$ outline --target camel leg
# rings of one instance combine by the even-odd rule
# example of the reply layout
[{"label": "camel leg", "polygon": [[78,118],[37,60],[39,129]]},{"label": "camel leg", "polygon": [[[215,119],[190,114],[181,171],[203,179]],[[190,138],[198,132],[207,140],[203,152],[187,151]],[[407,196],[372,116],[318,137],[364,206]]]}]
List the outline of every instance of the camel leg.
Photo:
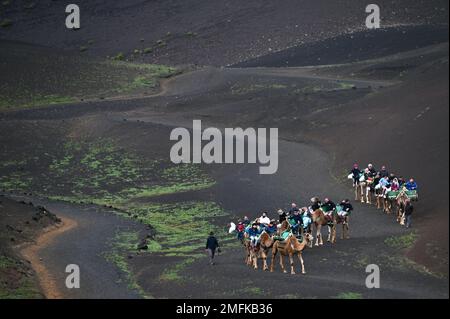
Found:
[{"label": "camel leg", "polygon": [[364,198],[365,188],[361,183],[360,190],[360,199],[361,203],[364,203]]},{"label": "camel leg", "polygon": [[263,265],[263,270],[265,271],[269,270],[267,263],[267,254],[263,251],[261,255],[262,255]]},{"label": "camel leg", "polygon": [[251,262],[251,253],[248,247],[247,248],[245,261],[247,266],[250,266]]},{"label": "camel leg", "polygon": [[337,223],[335,222],[331,228],[331,243],[336,243],[337,227]]},{"label": "camel leg", "polygon": [[304,266],[304,262],[302,256],[302,252],[299,252],[298,255],[299,260],[301,264],[301,268],[302,274],[306,274],[305,268]]},{"label": "camel leg", "polygon": [[271,264],[270,268],[270,272],[273,272],[274,270],[275,256],[276,258],[277,250],[275,249],[272,250]]},{"label": "camel leg", "polygon": [[291,275],[295,275],[294,264],[293,254],[291,253],[290,252],[289,257],[291,269]]},{"label": "camel leg", "polygon": [[332,234],[331,226],[328,226],[328,235],[327,242],[330,242],[331,240],[331,232]]},{"label": "camel leg", "polygon": [[[321,229],[320,227],[320,231],[319,236],[320,234],[319,238],[320,240],[319,241],[319,245],[323,245],[323,239]],[[323,225],[319,226],[322,227],[322,226]]]},{"label": "camel leg", "polygon": [[287,272],[284,267],[283,260],[283,255],[284,254],[280,253],[280,266],[283,272],[283,273],[287,273]]},{"label": "camel leg", "polygon": [[350,238],[349,231],[349,216],[346,216],[346,228],[347,232],[346,237],[348,239]]},{"label": "camel leg", "polygon": [[343,238],[345,239],[349,239],[349,218],[350,217],[346,216],[343,224]]},{"label": "camel leg", "polygon": [[320,236],[320,227],[321,227],[320,225],[316,225],[316,237],[315,246],[319,246]]},{"label": "camel leg", "polygon": [[253,259],[252,257],[253,263],[253,267],[256,271],[258,268],[258,252],[255,252],[254,250],[253,255]]},{"label": "camel leg", "polygon": [[369,204],[371,203],[370,198],[370,187],[366,187],[365,198],[366,196],[366,203]]}]

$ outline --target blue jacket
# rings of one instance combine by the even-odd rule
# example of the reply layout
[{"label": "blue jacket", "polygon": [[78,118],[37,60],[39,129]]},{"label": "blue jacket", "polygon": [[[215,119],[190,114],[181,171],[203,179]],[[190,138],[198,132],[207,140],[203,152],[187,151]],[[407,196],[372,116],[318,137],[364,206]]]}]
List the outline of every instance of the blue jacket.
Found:
[{"label": "blue jacket", "polygon": [[419,189],[418,188],[418,186],[416,182],[410,183],[412,182],[407,182],[405,185],[406,189],[410,191],[415,190]]},{"label": "blue jacket", "polygon": [[261,232],[260,231],[259,229],[253,229],[252,227],[248,229],[247,232],[249,236],[259,236]]},{"label": "blue jacket", "polygon": [[272,234],[275,233],[277,230],[277,226],[275,225],[271,225],[273,226],[266,226],[265,228],[266,232],[270,233],[268,234]]}]

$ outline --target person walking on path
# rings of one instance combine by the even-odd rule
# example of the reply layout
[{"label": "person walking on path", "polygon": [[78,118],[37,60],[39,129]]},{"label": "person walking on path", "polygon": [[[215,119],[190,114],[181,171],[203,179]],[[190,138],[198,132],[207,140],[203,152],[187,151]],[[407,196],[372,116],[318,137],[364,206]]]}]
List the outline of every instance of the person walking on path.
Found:
[{"label": "person walking on path", "polygon": [[412,215],[414,208],[412,204],[410,199],[409,198],[406,202],[405,209],[405,222],[406,228],[410,228],[411,226],[411,221]]},{"label": "person walking on path", "polygon": [[213,232],[210,232],[209,236],[207,239],[206,246],[206,250],[209,256],[211,265],[214,265],[214,259],[216,251],[217,250],[220,248],[219,243]]}]

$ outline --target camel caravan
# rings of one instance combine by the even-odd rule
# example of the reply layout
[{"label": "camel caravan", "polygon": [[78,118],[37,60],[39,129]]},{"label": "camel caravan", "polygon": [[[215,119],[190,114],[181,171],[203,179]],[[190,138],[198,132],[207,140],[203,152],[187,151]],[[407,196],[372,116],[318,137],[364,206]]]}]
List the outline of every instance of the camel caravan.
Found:
[{"label": "camel caravan", "polygon": [[380,171],[376,171],[371,163],[363,170],[359,169],[358,164],[354,164],[353,168],[347,178],[353,180],[353,184],[355,195],[355,201],[359,201],[363,203],[371,204],[375,203],[377,208],[388,214],[396,213],[396,221],[402,225],[409,227],[410,214],[407,212],[412,209],[411,201],[418,201],[418,186],[414,179],[410,177],[409,181],[405,181],[403,177],[398,177],[394,174],[388,172],[384,165]]},{"label": "camel caravan", "polygon": [[[318,197],[312,197],[310,207],[297,208],[296,203],[292,204],[288,212],[278,209],[278,220],[268,218],[266,212],[252,222],[246,216],[236,224],[231,221],[229,232],[237,235],[245,250],[245,264],[258,270],[258,261],[262,260],[263,270],[273,272],[275,267],[275,259],[278,254],[279,262],[282,272],[287,273],[284,264],[284,259],[288,256],[290,265],[290,273],[295,274],[294,260],[297,256],[301,266],[301,273],[306,274],[302,252],[307,247],[312,247],[315,238],[315,246],[323,246],[322,227],[328,227],[328,242],[335,243],[337,233],[336,229],[338,225],[342,224],[342,239],[349,239],[349,218],[353,208],[348,199],[344,200],[338,205],[334,204],[330,199],[326,198],[323,204]],[[269,269],[267,260],[271,251],[271,261]]]},{"label": "camel caravan", "polygon": [[[278,209],[279,220],[270,219],[266,211],[258,218],[251,222],[246,216],[236,224],[231,221],[229,233],[237,235],[245,250],[245,263],[254,269],[258,269],[258,261],[262,260],[262,270],[273,272],[275,267],[275,259],[278,254],[279,262],[282,272],[287,273],[284,264],[284,259],[288,256],[290,265],[290,273],[295,274],[294,260],[297,256],[301,266],[301,274],[306,273],[302,254],[305,248],[323,245],[322,228],[326,227],[328,231],[327,241],[333,244],[336,243],[338,225],[342,225],[341,239],[349,239],[349,222],[353,207],[350,200],[346,199],[337,204],[326,197],[323,202],[317,197],[313,197],[309,207],[298,208],[294,202],[288,212]],[[380,171],[375,170],[371,163],[362,172],[356,163],[347,178],[353,179],[353,185],[355,192],[355,200],[369,204],[376,203],[376,207],[390,215],[396,209],[397,221],[401,224],[410,227],[412,208],[411,201],[418,201],[417,184],[412,177],[407,183],[402,177],[397,177],[393,174],[388,173],[384,165]],[[271,262],[269,267],[267,260],[271,252]]]}]

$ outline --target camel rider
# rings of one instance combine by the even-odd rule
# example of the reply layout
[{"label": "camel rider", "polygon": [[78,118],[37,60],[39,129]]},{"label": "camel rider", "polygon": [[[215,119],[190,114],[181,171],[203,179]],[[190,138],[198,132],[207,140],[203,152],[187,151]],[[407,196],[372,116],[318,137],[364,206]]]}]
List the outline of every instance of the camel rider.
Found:
[{"label": "camel rider", "polygon": [[245,227],[249,225],[250,225],[250,221],[248,217],[246,216],[244,216],[244,218],[243,223]]},{"label": "camel rider", "polygon": [[238,240],[241,240],[242,241],[244,236],[245,226],[243,222],[241,221],[239,221],[237,226],[236,228],[237,232],[237,236]]},{"label": "camel rider", "polygon": [[272,219],[269,224],[265,227],[265,231],[271,236],[277,232],[277,224],[275,219]]},{"label": "camel rider", "polygon": [[397,178],[394,178],[391,184],[391,190],[394,191],[398,191],[400,190],[400,186],[399,182]]},{"label": "camel rider", "polygon": [[253,223],[250,228],[249,227],[246,231],[250,240],[252,246],[256,246],[259,240],[259,239],[261,232],[261,231],[258,226],[257,223]]},{"label": "camel rider", "polygon": [[395,174],[391,173],[388,178],[390,184],[391,183],[392,185],[392,183],[396,177]]},{"label": "camel rider", "polygon": [[331,214],[336,208],[336,207],[335,203],[328,198],[325,198],[324,203],[322,206],[322,208],[326,214]]},{"label": "camel rider", "polygon": [[262,225],[268,225],[270,222],[270,218],[267,217],[267,212],[264,212],[260,218],[259,217],[258,222]]},{"label": "camel rider", "polygon": [[381,170],[378,172],[381,178],[382,177],[387,177],[389,176],[389,172],[387,171],[386,166],[382,166]]},{"label": "camel rider", "polygon": [[376,190],[381,178],[379,174],[377,172],[373,180],[374,181],[370,184],[369,188],[370,186],[370,191],[371,193],[375,193]]},{"label": "camel rider", "polygon": [[287,216],[285,212],[281,209],[280,209],[276,212],[278,212],[279,220],[280,225],[282,222],[286,220],[286,216]]},{"label": "camel rider", "polygon": [[400,188],[403,188],[404,187],[406,182],[403,176],[400,176],[398,179],[399,184]]},{"label": "camel rider", "polygon": [[381,177],[379,181],[379,182],[375,188],[376,189],[382,189],[381,194],[383,194],[385,193],[385,189],[390,185],[389,180],[387,176],[381,176],[380,174]]},{"label": "camel rider", "polygon": [[411,179],[405,184],[406,189],[409,191],[416,191],[418,190],[418,186],[414,179],[413,178],[409,178]]},{"label": "camel rider", "polygon": [[291,217],[294,213],[299,211],[299,210],[296,203],[292,203],[291,206],[291,208],[289,210],[289,215],[291,215]]},{"label": "camel rider", "polygon": [[350,172],[351,175],[353,180],[353,185],[354,187],[358,185],[359,185],[360,181],[359,182],[361,172],[359,168],[358,164],[355,163],[353,166],[353,168]]},{"label": "camel rider", "polygon": [[338,215],[341,217],[344,217],[348,215],[353,211],[353,207],[349,199],[344,199],[346,200],[341,201],[340,205],[342,209],[343,210],[338,211]]},{"label": "camel rider", "polygon": [[302,225],[302,218],[300,215],[299,211],[297,209],[289,218],[289,222],[291,226],[292,232],[296,235],[298,235],[300,226]]},{"label": "camel rider", "polygon": [[309,212],[307,207],[303,207],[302,209],[301,207],[301,212],[300,214],[302,218],[302,222],[303,228],[307,233],[312,222],[312,220],[310,212]]},{"label": "camel rider", "polygon": [[311,204],[310,208],[312,212],[313,212],[320,208],[322,203],[321,202],[319,198],[318,197],[314,197],[312,198],[311,199]]},{"label": "camel rider", "polygon": [[375,178],[375,177],[377,174],[377,172],[373,166],[374,165],[369,163],[367,168],[368,170],[368,177],[371,178]]}]

